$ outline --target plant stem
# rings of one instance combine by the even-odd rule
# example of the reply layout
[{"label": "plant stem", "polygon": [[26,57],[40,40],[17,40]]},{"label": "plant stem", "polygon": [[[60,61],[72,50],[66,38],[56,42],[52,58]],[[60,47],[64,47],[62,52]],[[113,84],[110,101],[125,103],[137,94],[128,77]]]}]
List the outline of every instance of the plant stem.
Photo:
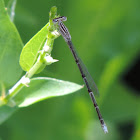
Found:
[{"label": "plant stem", "polygon": [[[48,65],[54,62],[56,62],[56,60],[51,59],[52,61],[51,63],[50,60],[47,60],[47,59],[46,55],[50,55],[52,50],[54,39],[56,39],[59,35],[58,31],[56,34],[56,30],[54,25],[52,21],[53,19],[54,17],[55,19],[57,9],[55,8],[57,7],[52,7],[50,12],[49,25],[48,30],[48,34],[46,39],[46,43],[49,48],[48,52],[44,52],[46,51],[44,50],[39,51],[41,52],[37,60],[33,66],[19,81],[9,90],[8,94],[1,98],[0,103],[0,105],[9,104],[7,105],[12,106],[16,105],[12,99],[22,88],[26,86],[28,87],[29,82],[30,84],[30,79],[39,69],[40,68],[45,64],[46,65]],[[47,58],[49,59],[49,57]]]},{"label": "plant stem", "polygon": [[37,61],[29,71],[30,72],[27,72],[26,76],[27,78],[31,78],[41,66],[42,64],[42,63],[39,58]]},{"label": "plant stem", "polygon": [[5,103],[6,103],[18,93],[26,84],[24,84],[24,80],[25,78],[29,78],[29,79],[35,74],[37,70],[41,67],[42,63],[39,58],[37,61],[29,71],[30,72],[28,72],[14,85],[9,91],[8,95],[3,99]]}]

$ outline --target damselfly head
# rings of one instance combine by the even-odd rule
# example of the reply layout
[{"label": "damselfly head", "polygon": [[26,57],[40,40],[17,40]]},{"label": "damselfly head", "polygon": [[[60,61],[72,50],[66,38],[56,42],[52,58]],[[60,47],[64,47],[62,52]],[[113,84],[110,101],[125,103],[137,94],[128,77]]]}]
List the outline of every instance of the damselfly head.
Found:
[{"label": "damselfly head", "polygon": [[67,19],[67,17],[63,16],[53,19],[53,22],[56,23],[59,21],[66,21]]}]

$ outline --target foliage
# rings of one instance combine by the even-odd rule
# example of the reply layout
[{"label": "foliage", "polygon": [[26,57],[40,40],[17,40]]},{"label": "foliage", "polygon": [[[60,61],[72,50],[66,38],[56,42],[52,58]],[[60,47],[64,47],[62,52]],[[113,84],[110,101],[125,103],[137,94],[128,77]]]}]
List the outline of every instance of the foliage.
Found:
[{"label": "foliage", "polygon": [[[0,12],[1,38],[0,42],[1,54],[0,68],[1,91],[0,106],[1,104],[0,111],[0,124],[4,122],[12,113],[20,107],[25,107],[45,99],[47,98],[65,95],[76,91],[82,88],[82,86],[73,83],[46,77],[39,77],[30,79],[38,70],[42,71],[45,66],[55,62],[53,59],[49,63],[47,59],[51,52],[52,51],[46,52],[43,49],[44,42],[52,49],[54,39],[59,36],[51,36],[50,28],[52,32],[55,28],[53,26],[52,20],[55,16],[56,11],[56,7],[52,7],[50,12],[50,16],[49,23],[30,40],[24,47],[22,51],[23,44],[16,28],[12,22],[14,17],[9,18],[7,10],[4,6],[4,1],[0,0]],[[16,82],[23,71],[21,70],[18,62],[19,60],[19,54],[20,56],[20,64],[23,70],[27,71],[27,73],[10,89],[9,88],[13,83],[13,81]],[[10,17],[13,14],[9,13]],[[14,3],[16,2],[12,1]],[[10,11],[13,12],[15,11]]]},{"label": "foliage", "polygon": [[[105,136],[101,129],[91,102],[86,90],[80,91],[79,94],[71,94],[68,96],[57,98],[53,98],[49,100],[41,102],[23,109],[22,111],[19,111],[1,126],[0,134],[1,138],[14,140],[19,139],[53,139],[51,140],[59,139],[86,140],[95,139],[114,140],[123,139],[124,134],[129,137],[125,139],[131,139],[135,140],[139,139],[139,114],[140,100],[138,94],[136,97],[136,91],[132,88],[124,83],[123,77],[133,65],[139,54],[140,48],[139,41],[140,43],[140,23],[139,6],[140,2],[137,0],[123,0],[113,1],[109,0],[99,1],[93,1],[89,0],[85,1],[74,0],[68,1],[61,0],[55,1],[43,0],[39,1],[30,1],[24,0],[24,2],[18,0],[16,10],[15,23],[23,41],[25,43],[45,25],[48,18],[48,13],[51,7],[55,4],[58,8],[58,12],[62,15],[67,16],[68,20],[66,24],[70,31],[74,45],[76,46],[79,53],[85,63],[98,86],[100,93],[100,98],[97,99],[104,119],[109,129],[109,133]],[[78,83],[82,82],[79,72],[68,49],[63,40],[60,38],[55,40],[52,55],[59,59],[59,63],[55,63],[36,76],[42,76],[46,77],[50,76],[55,78],[69,80]],[[14,64],[9,61],[15,61],[16,54],[13,58],[7,61],[13,66],[10,67],[11,71],[4,65],[7,68],[3,70],[9,75],[6,77],[13,76],[9,80],[1,79],[9,82],[4,83],[10,87],[15,83],[15,79],[18,80],[21,74],[19,71],[15,77],[12,70],[18,63]],[[118,129],[121,124],[131,124],[131,123],[135,125],[132,138],[130,135],[129,128],[123,129]],[[7,33],[7,27],[3,28],[2,27],[7,25],[10,29],[15,28],[13,24],[8,21],[4,21],[8,24],[0,25],[0,32],[5,29]],[[0,114],[5,115],[8,112],[12,112],[17,109],[10,110],[6,107],[7,112],[2,114],[3,110],[0,110]],[[1,14],[3,12],[0,5]],[[5,76],[0,74],[0,78]],[[18,53],[18,50],[12,53]],[[19,54],[16,60],[18,62]],[[6,126],[9,128],[7,132]],[[13,51],[12,46],[11,44],[11,50]],[[21,41],[21,47],[23,46]],[[18,37],[14,38],[17,40]]]}]

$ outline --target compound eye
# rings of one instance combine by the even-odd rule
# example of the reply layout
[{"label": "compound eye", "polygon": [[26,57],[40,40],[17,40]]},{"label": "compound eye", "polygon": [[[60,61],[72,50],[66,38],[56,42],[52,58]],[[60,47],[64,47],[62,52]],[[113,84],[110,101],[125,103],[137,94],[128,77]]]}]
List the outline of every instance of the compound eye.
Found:
[{"label": "compound eye", "polygon": [[58,19],[53,19],[53,22],[56,23],[58,22]]},{"label": "compound eye", "polygon": [[67,17],[63,16],[62,17],[62,21],[66,21],[67,19]]}]

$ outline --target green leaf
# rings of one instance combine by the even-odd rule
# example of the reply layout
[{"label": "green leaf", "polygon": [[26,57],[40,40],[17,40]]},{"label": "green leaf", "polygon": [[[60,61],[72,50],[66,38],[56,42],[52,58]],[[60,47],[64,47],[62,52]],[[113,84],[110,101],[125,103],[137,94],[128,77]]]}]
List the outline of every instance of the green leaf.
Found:
[{"label": "green leaf", "polygon": [[[14,100],[18,105],[19,103],[19,107],[25,107],[45,99],[53,97],[61,96],[72,93],[84,87],[77,84],[65,81],[55,79],[51,78],[41,77],[37,77],[39,78],[33,78],[29,87],[24,87],[22,91],[14,98]],[[0,106],[0,124],[1,124],[11,116],[18,108],[17,106],[15,107],[2,106],[1,108]]]},{"label": "green leaf", "polygon": [[47,23],[34,37],[30,39],[24,47],[21,53],[20,58],[20,64],[23,70],[25,71],[29,71],[31,67],[32,67],[36,60],[38,55],[38,52],[41,48],[47,36],[48,31],[47,27],[48,28],[49,23]]},{"label": "green leaf", "polygon": [[17,30],[13,23],[11,22],[7,13],[5,9],[4,3],[3,0],[0,0],[0,81],[2,81],[6,86],[10,86],[14,84],[19,78],[22,72],[22,71],[19,65],[19,58],[21,50],[23,46],[21,39]]},{"label": "green leaf", "polygon": [[22,91],[15,97],[15,101],[18,105],[19,103],[19,107],[25,107],[45,99],[52,97],[60,96],[72,93],[82,88],[83,86],[73,83],[65,81],[55,79],[51,78],[41,77],[37,77],[39,78],[34,78],[32,79],[29,87],[24,87]]}]

